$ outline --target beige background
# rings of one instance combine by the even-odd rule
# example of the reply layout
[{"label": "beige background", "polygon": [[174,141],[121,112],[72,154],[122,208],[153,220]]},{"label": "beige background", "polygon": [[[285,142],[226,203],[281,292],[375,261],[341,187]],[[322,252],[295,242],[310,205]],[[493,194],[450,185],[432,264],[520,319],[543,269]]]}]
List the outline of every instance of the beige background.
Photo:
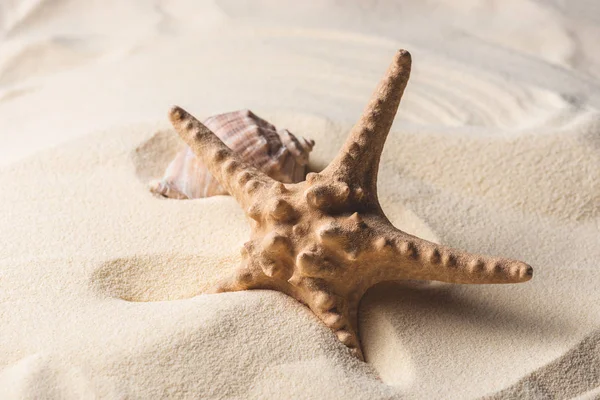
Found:
[{"label": "beige background", "polygon": [[[600,67],[600,7],[596,1],[362,1],[352,5],[334,1],[306,2],[302,5],[273,1],[141,1],[7,0],[0,7],[0,398],[105,398],[475,398],[496,393],[499,398],[594,398],[600,389],[600,271]],[[399,228],[452,246],[524,260],[536,269],[532,282],[510,286],[468,286],[412,283],[383,285],[369,292],[360,309],[361,331],[367,363],[356,362],[332,334],[301,305],[279,293],[262,291],[201,296],[202,290],[236,263],[248,229],[235,202],[226,196],[185,202],[156,199],[145,188],[149,179],[159,176],[180,143],[167,124],[166,111],[176,103],[200,116],[247,107],[279,126],[316,140],[311,166],[318,171],[333,157],[397,48],[406,48],[413,54],[413,72],[383,156],[379,180],[382,206]]]}]

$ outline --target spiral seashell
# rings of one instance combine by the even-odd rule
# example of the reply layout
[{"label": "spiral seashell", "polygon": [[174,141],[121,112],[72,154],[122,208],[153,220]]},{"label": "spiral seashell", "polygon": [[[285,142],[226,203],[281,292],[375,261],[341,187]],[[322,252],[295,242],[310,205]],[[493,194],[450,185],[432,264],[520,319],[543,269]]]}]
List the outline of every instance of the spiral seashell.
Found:
[{"label": "spiral seashell", "polygon": [[[286,129],[277,131],[273,125],[257,116],[249,110],[241,110],[209,117],[203,123],[244,161],[252,165],[278,181],[286,183],[295,183],[303,181],[306,175],[309,155],[314,145],[313,140],[295,136]],[[168,166],[162,179],[151,182],[150,188],[152,192],[165,197],[179,199],[193,199],[228,194],[218,181],[213,177],[205,166],[195,155],[190,148],[186,147],[178,153]]]}]

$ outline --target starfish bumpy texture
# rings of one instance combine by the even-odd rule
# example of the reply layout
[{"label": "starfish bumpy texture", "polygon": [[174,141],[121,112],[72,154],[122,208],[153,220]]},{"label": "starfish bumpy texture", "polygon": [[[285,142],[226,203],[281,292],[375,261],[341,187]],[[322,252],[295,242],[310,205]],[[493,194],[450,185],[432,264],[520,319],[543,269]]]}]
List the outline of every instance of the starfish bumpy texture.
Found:
[{"label": "starfish bumpy texture", "polygon": [[468,284],[515,283],[530,280],[534,271],[529,265],[515,260],[472,254],[423,240],[395,228],[386,217],[377,199],[377,174],[382,151],[410,74],[411,56],[406,50],[399,50],[386,74],[375,91],[361,118],[352,130],[345,144],[333,161],[321,173],[309,173],[303,182],[292,184],[278,182],[245,163],[216,136],[195,118],[179,107],[173,107],[170,112],[170,120],[181,137],[243,208],[251,224],[251,238],[242,249],[242,262],[235,274],[215,287],[215,293],[253,289],[270,289],[280,291],[307,305],[318,317],[357,358],[363,359],[357,326],[357,313],[360,300],[368,288],[380,282],[400,280],[429,280]]}]

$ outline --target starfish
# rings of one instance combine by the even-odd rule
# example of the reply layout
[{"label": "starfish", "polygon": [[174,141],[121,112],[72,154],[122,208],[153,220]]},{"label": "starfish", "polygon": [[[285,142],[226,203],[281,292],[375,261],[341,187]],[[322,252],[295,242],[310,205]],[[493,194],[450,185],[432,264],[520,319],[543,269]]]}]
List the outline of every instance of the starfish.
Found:
[{"label": "starfish", "polygon": [[472,254],[424,240],[395,228],[384,214],[377,197],[377,174],[382,151],[410,74],[411,56],[406,50],[399,50],[340,152],[322,172],[308,174],[305,181],[293,184],[283,184],[245,163],[203,124],[180,107],[170,109],[169,118],[178,133],[218,180],[243,208],[251,226],[251,239],[242,246],[242,262],[232,275],[214,286],[214,293],[255,289],[267,289],[280,291],[307,305],[314,313],[357,358],[364,360],[358,335],[358,306],[363,295],[371,287],[383,281],[412,280],[429,280],[466,284],[518,283],[530,280],[534,271],[528,264],[515,260]]}]

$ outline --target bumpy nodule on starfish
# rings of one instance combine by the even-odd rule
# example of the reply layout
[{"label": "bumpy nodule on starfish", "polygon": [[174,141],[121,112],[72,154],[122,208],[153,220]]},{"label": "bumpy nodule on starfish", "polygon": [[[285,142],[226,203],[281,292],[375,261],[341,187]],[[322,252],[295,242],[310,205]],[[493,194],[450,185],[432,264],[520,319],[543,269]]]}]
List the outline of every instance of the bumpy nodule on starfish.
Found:
[{"label": "bumpy nodule on starfish", "polygon": [[359,359],[363,359],[357,327],[357,311],[360,300],[369,287],[383,281],[411,279],[470,284],[515,283],[531,280],[533,269],[521,261],[472,254],[429,242],[396,229],[384,215],[377,197],[377,174],[381,154],[410,74],[411,56],[406,50],[400,50],[395,55],[393,61],[340,152],[322,173],[309,173],[305,181],[295,184],[282,184],[242,161],[216,136],[195,118],[179,107],[173,107],[170,112],[170,119],[178,133],[246,212],[252,227],[251,239],[241,249],[243,260],[235,274],[215,287],[215,292],[237,291],[252,289],[269,289],[281,291],[307,305]]}]

